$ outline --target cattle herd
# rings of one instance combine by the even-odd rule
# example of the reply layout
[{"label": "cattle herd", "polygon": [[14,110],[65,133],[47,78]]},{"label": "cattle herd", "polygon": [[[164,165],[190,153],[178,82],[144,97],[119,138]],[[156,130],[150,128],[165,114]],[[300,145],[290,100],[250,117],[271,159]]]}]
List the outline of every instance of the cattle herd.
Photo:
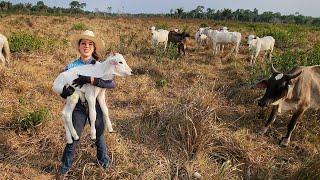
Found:
[{"label": "cattle herd", "polygon": [[[278,114],[289,111],[293,111],[293,115],[288,125],[288,129],[286,134],[282,139],[280,143],[281,145],[286,146],[289,144],[292,133],[295,128],[297,123],[307,109],[319,109],[320,101],[320,66],[298,66],[286,73],[278,72],[273,66],[271,61],[271,72],[272,74],[270,78],[262,80],[253,86],[255,88],[262,88],[266,89],[264,96],[258,101],[258,105],[262,107],[272,106],[272,110],[267,122],[260,132],[262,134],[266,133],[269,127],[275,120]],[[230,54],[235,51],[235,57],[238,53],[241,40],[241,33],[237,32],[231,32],[226,26],[214,31],[211,27],[198,28],[194,37],[198,48],[205,45],[212,44],[212,50],[214,54],[224,51],[224,46],[228,44],[234,45],[231,51]],[[177,29],[170,31],[162,29],[156,29],[154,25],[150,29],[152,36],[151,41],[153,48],[163,43],[166,50],[168,44],[171,43],[175,44],[179,53],[183,52],[185,56],[185,52],[187,39],[191,35],[185,32],[181,32]],[[254,35],[250,35],[246,38],[251,58],[250,64],[255,64],[255,63],[260,51],[264,51],[269,54],[270,60],[271,58],[275,43],[275,39],[270,36],[260,38]],[[0,34],[0,58],[3,64],[9,63],[10,51],[8,42],[5,36]]]},{"label": "cattle herd", "polygon": [[[271,65],[270,69],[272,74],[270,78],[262,80],[253,86],[255,88],[261,88],[266,89],[264,96],[258,101],[258,105],[262,107],[272,106],[272,110],[265,126],[261,129],[260,134],[265,134],[270,126],[275,120],[278,114],[286,112],[293,112],[293,115],[287,127],[287,132],[280,142],[280,145],[285,146],[289,144],[292,133],[295,128],[297,123],[307,109],[311,108],[312,109],[319,110],[320,100],[320,66],[297,66],[287,73],[283,73],[276,70],[273,66],[271,59],[275,43],[275,39],[271,36],[267,36],[260,38],[254,35],[250,35],[246,37],[251,58],[249,63],[254,65],[260,52],[261,51],[265,51],[265,55],[269,54]],[[232,44],[233,48],[230,53],[235,52],[235,56],[237,56],[241,39],[241,33],[237,32],[230,32],[226,26],[216,30],[209,27],[204,27],[198,29],[194,37],[198,48],[204,45],[212,44],[212,50],[214,55],[220,51],[224,52],[224,46],[228,44]],[[153,46],[164,43],[166,48],[169,43],[177,44],[179,53],[181,48],[185,53],[186,42],[186,38],[190,36],[188,33],[182,32],[180,34],[178,30],[173,31],[169,31],[161,29],[156,30],[156,29],[153,25],[151,28]]]}]

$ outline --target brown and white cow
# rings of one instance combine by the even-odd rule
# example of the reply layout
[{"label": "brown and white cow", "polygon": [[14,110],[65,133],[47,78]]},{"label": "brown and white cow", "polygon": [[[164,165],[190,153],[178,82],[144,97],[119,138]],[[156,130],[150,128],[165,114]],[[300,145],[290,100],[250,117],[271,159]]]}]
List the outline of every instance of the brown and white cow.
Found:
[{"label": "brown and white cow", "polygon": [[319,109],[320,101],[320,66],[299,66],[294,68],[289,72],[284,74],[279,72],[271,65],[272,76],[268,79],[265,79],[257,83],[254,87],[266,88],[264,96],[258,101],[258,105],[262,107],[273,106],[272,111],[269,117],[267,122],[260,132],[262,134],[266,133],[269,127],[275,120],[277,115],[284,112],[289,111],[293,111],[294,113],[290,122],[288,126],[287,134],[281,139],[280,145],[286,146],[289,144],[292,133],[296,126],[297,121],[301,118],[305,111],[310,108],[315,109]]}]

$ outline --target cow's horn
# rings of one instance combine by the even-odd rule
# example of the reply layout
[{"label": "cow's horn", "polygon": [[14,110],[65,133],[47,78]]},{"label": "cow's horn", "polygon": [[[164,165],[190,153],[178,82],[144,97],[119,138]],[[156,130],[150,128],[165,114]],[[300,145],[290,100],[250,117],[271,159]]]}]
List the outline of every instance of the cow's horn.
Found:
[{"label": "cow's horn", "polygon": [[275,69],[272,62],[271,63],[271,68],[270,68],[272,73],[274,74],[275,73],[281,73]]},{"label": "cow's horn", "polygon": [[287,80],[290,80],[295,78],[299,76],[302,72],[301,70],[300,72],[293,74],[286,74],[285,76]]}]

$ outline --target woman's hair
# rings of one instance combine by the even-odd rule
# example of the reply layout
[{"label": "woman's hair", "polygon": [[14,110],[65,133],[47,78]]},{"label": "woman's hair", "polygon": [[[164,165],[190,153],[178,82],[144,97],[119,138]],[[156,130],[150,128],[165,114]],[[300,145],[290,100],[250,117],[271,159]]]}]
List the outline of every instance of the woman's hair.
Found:
[{"label": "woman's hair", "polygon": [[[98,53],[97,53],[95,45],[95,42],[94,44],[94,50],[92,54],[92,57],[96,60],[100,60],[101,58],[100,54]],[[78,47],[79,47],[82,39],[80,39],[78,43]]]}]

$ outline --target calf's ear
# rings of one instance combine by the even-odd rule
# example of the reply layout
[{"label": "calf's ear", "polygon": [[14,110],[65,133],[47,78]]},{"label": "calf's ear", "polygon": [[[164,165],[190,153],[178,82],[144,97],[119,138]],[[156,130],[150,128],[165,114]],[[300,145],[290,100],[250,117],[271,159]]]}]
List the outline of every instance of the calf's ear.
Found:
[{"label": "calf's ear", "polygon": [[251,89],[257,89],[255,88],[263,89],[267,88],[268,83],[267,79],[262,79],[262,80],[258,82],[251,86]]}]

